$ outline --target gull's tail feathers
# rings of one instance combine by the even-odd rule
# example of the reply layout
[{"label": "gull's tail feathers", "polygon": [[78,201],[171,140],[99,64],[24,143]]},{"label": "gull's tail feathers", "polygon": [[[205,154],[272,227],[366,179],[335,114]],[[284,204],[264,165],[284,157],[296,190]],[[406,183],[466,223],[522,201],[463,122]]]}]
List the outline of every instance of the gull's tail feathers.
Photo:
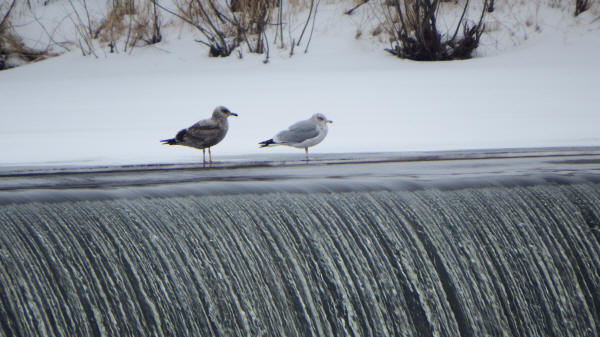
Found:
[{"label": "gull's tail feathers", "polygon": [[162,145],[177,145],[183,142],[184,140],[184,136],[187,132],[187,130],[185,128],[177,133],[176,137],[174,138],[162,140],[160,141],[164,144]]}]

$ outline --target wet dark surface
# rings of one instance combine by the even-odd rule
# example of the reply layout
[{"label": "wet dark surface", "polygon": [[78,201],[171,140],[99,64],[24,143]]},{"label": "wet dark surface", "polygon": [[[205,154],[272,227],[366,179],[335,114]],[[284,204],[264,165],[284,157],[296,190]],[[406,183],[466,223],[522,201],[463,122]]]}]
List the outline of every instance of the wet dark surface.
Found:
[{"label": "wet dark surface", "polygon": [[596,181],[600,179],[600,147],[562,148],[405,153],[331,154],[313,155],[310,162],[298,161],[298,156],[285,156],[278,155],[242,158],[234,158],[204,166],[196,163],[89,167],[0,167],[0,203],[7,203],[38,199],[49,200],[177,195],[258,193],[275,191],[306,192],[358,190],[378,190],[421,189],[433,184],[438,187],[455,188],[466,185],[507,184],[516,183],[521,184],[547,182],[558,183],[562,180],[591,180]]}]

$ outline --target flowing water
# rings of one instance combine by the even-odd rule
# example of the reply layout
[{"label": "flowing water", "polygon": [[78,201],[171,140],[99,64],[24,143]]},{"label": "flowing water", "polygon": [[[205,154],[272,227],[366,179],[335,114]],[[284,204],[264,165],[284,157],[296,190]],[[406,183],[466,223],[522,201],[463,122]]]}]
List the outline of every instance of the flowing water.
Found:
[{"label": "flowing water", "polygon": [[[302,191],[270,190],[246,188],[240,193],[173,193],[165,195],[127,193],[125,197],[30,199],[0,203],[0,335],[11,336],[600,336],[600,181],[595,177],[574,177],[506,179],[465,184],[434,183],[395,187],[383,181],[380,188],[360,184],[349,189],[332,191],[306,188]],[[191,186],[201,190],[202,183]]]}]

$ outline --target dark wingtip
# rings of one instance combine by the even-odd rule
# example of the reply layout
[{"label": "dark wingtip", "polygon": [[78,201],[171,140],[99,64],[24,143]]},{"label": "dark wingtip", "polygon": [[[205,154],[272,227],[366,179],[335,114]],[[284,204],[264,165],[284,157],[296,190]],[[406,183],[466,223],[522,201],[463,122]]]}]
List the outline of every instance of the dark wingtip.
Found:
[{"label": "dark wingtip", "polygon": [[259,143],[260,147],[263,148],[261,147],[266,147],[270,145],[275,144],[276,143],[272,140],[274,139],[268,139],[270,140],[266,140]]}]

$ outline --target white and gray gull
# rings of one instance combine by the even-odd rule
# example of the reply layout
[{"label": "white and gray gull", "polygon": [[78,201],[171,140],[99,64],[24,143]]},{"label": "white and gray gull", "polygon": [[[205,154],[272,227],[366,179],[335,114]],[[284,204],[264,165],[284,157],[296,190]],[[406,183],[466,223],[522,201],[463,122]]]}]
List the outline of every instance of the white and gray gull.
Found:
[{"label": "white and gray gull", "polygon": [[326,136],[328,132],[327,124],[333,122],[327,119],[323,114],[317,113],[306,120],[300,121],[292,125],[286,130],[284,130],[276,134],[273,138],[260,142],[261,148],[273,145],[285,145],[298,148],[304,148],[306,155],[306,159],[308,162],[308,148],[319,144]]},{"label": "white and gray gull", "polygon": [[208,149],[209,157],[209,162],[212,164],[211,147],[217,144],[224,139],[228,131],[228,122],[227,118],[230,116],[239,116],[235,113],[231,112],[224,106],[217,106],[214,110],[210,119],[201,120],[189,127],[181,130],[176,134],[175,138],[161,140],[162,143],[168,145],[181,145],[195,148],[202,149],[203,153],[203,163],[206,163],[205,156],[205,150]]}]

